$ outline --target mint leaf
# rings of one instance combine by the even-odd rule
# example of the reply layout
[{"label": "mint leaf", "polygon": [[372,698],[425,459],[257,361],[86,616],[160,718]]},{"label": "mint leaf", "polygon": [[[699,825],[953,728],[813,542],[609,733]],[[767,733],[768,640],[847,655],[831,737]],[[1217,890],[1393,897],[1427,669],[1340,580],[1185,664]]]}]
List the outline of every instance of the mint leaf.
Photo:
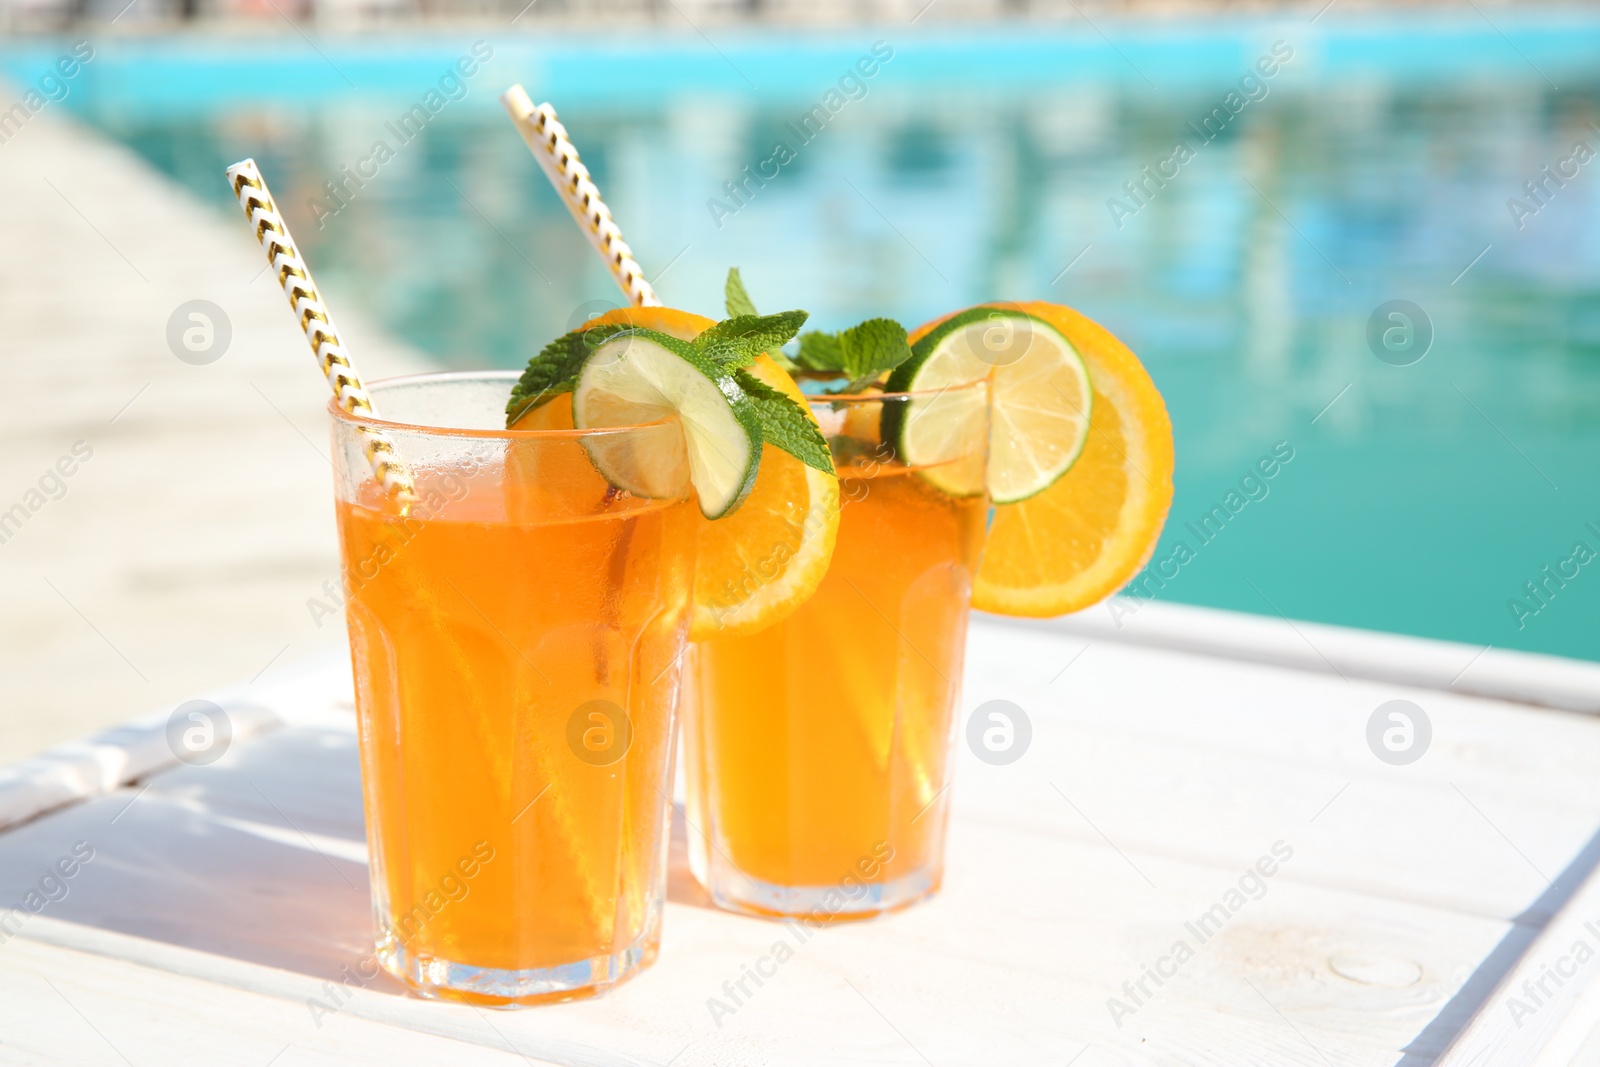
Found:
[{"label": "mint leaf", "polygon": [[910,357],[911,353],[905,328],[893,319],[875,318],[866,320],[840,334],[839,341],[842,358],[842,369],[855,381],[872,380],[885,371],[891,370]]},{"label": "mint leaf", "polygon": [[843,358],[838,335],[818,331],[810,331],[800,336],[800,349],[795,362],[803,369],[817,371],[841,370]]},{"label": "mint leaf", "polygon": [[808,317],[808,313],[801,309],[764,316],[749,314],[737,315],[718,323],[704,331],[695,341],[697,346],[702,346],[713,340],[736,339],[758,346],[762,349],[780,346],[795,336]]},{"label": "mint leaf", "polygon": [[727,314],[731,317],[746,316],[756,316],[758,313],[742,281],[738,267],[732,267],[729,271],[725,286],[725,302]]},{"label": "mint leaf", "polygon": [[[725,286],[725,305],[729,317],[750,316],[757,316],[758,312],[743,283],[739,268],[733,267],[729,271]],[[774,346],[766,349],[766,354],[787,371],[794,371],[798,367],[780,347]]]},{"label": "mint leaf", "polygon": [[724,338],[701,344],[698,339],[694,347],[713,362],[729,370],[748,366],[754,363],[756,357],[762,351],[738,339],[728,339]]},{"label": "mint leaf", "polygon": [[[702,333],[695,343],[710,357],[726,366],[744,368],[764,351],[788,371],[797,365],[779,348],[796,334],[809,315],[803,311],[793,311],[765,317],[759,315],[743,284],[738,268],[730,268],[725,285],[725,304],[730,318]],[[742,368],[733,370],[734,379],[753,403],[765,442],[783,450],[808,465],[829,474],[835,474],[829,445],[803,405]]]},{"label": "mint leaf", "polygon": [[835,372],[850,379],[847,391],[858,391],[910,358],[911,352],[904,327],[894,320],[874,317],[837,334],[814,331],[802,335],[797,363],[803,369],[820,372]]},{"label": "mint leaf", "polygon": [[559,395],[572,391],[585,361],[591,352],[608,338],[624,329],[621,325],[604,325],[570,332],[550,342],[533,357],[512,391],[506,407],[508,429],[529,412]]},{"label": "mint leaf", "polygon": [[808,312],[797,310],[767,316],[737,315],[718,323],[704,331],[694,342],[695,347],[714,361],[729,367],[747,366],[768,349],[778,348],[794,336],[808,316]]},{"label": "mint leaf", "polygon": [[784,393],[766,384],[745,369],[734,371],[735,380],[754,404],[764,440],[814,468],[829,474],[835,474],[830,450],[826,440],[803,406]]}]

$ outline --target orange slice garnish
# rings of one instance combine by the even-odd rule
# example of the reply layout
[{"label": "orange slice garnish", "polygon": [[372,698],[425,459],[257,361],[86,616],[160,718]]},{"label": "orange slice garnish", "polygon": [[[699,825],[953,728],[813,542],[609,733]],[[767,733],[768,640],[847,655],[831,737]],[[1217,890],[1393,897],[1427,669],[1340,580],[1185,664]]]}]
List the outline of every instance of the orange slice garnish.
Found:
[{"label": "orange slice garnish", "polygon": [[[994,304],[1034,316],[1060,332],[1082,358],[1093,394],[1090,423],[1082,451],[1066,472],[1042,491],[1012,504],[996,505],[972,599],[975,608],[1008,615],[1048,617],[1079,610],[1111,595],[1137,573],[1153,553],[1171,504],[1174,457],[1171,426],[1164,402],[1138,358],[1106,329],[1072,309],[1045,302]],[[945,319],[921,326],[910,336],[913,344]]]}]

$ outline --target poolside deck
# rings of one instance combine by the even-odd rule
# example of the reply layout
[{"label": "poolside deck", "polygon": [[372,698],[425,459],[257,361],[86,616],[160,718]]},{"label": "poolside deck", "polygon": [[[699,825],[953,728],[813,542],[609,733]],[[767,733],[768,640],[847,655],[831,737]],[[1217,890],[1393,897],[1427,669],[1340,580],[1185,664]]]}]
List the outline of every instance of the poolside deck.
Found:
[{"label": "poolside deck", "polygon": [[[0,230],[9,236],[0,295],[8,389],[0,406],[0,664],[0,906],[26,898],[81,841],[95,852],[60,894],[0,932],[0,1030],[7,1052],[44,1062],[657,1064],[982,1063],[1347,1065],[1575,1064],[1600,1057],[1598,967],[1535,999],[1521,984],[1567,966],[1575,941],[1600,937],[1599,665],[1151,603],[1117,624],[1104,609],[1057,623],[975,622],[963,715],[988,698],[1014,699],[1034,717],[1034,750],[1013,766],[988,766],[961,748],[945,892],[906,914],[814,935],[769,985],[722,1017],[709,1004],[792,932],[709,909],[683,866],[686,824],[676,826],[663,959],[649,972],[604,999],[503,1016],[417,1001],[381,977],[348,992],[331,986],[370,951],[367,867],[352,710],[338,615],[308,611],[336,576],[320,382],[239,218],[203,208],[128,153],[45,110],[0,150]],[[229,708],[236,746],[214,766],[176,767],[162,727],[174,704],[204,694]],[[1396,697],[1422,704],[1433,719],[1432,749],[1414,765],[1392,766],[1369,747],[1368,716]],[[198,298],[225,308],[234,339],[218,362],[195,366],[175,356],[166,337],[173,309]],[[370,377],[413,368],[422,360],[356,318],[340,315],[354,354]],[[123,720],[130,709],[150,709],[151,720],[8,767],[13,758]],[[1167,971],[1180,940],[1197,950]]]},{"label": "poolside deck", "polygon": [[[0,1033],[29,1062],[338,1064],[416,1062],[594,1067],[864,1064],[1278,1067],[1570,1066],[1600,1054],[1600,967],[1574,965],[1575,942],[1593,943],[1599,917],[1600,718],[1463,693],[1447,679],[1392,682],[1397,665],[1467,664],[1457,677],[1478,675],[1470,647],[1153,604],[1138,636],[1092,624],[974,620],[962,713],[993,697],[1016,701],[1032,719],[1032,744],[1016,763],[992,767],[958,744],[946,883],[935,899],[881,920],[811,931],[711,909],[686,869],[687,823],[676,820],[660,960],[605,997],[508,1014],[420,1001],[372,970],[368,872],[348,666],[343,657],[210,696],[257,732],[210,766],[174,767],[159,714],[147,724],[0,774],[0,828],[0,858],[0,901],[18,899],[73,848],[93,850],[62,893],[0,931]],[[1552,683],[1548,658],[1505,653],[1479,679],[1550,706],[1600,699],[1600,666],[1568,663]],[[1417,762],[1396,767],[1369,750],[1365,727],[1374,707],[1398,697],[1416,702],[1433,722],[1433,743]],[[58,789],[73,767],[109,766],[126,753],[124,773],[73,798]],[[1295,649],[1308,643],[1328,658],[1313,666]]]},{"label": "poolside deck", "polygon": [[[337,572],[322,381],[243,221],[205,208],[129,151],[45,108],[0,149],[0,229],[7,237],[0,269],[0,364],[8,387],[0,393],[0,517],[0,644],[0,764],[123,720],[131,709],[174,705],[209,687],[271,671],[302,656],[337,647],[344,638],[337,613],[317,625],[306,605]],[[212,300],[231,320],[232,342],[220,360],[204,366],[181,362],[167,346],[167,321],[178,306],[192,299]],[[418,369],[423,359],[342,308],[336,292],[328,295],[363,373],[372,377]]]}]

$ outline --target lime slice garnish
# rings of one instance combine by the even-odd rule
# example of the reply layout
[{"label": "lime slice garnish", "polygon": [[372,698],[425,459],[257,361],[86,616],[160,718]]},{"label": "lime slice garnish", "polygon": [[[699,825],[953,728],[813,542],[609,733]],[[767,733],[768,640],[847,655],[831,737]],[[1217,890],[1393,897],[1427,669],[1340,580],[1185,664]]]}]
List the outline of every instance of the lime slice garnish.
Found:
[{"label": "lime slice garnish", "polygon": [[886,391],[926,393],[903,404],[886,405],[884,433],[906,463],[923,469],[922,476],[952,494],[969,495],[980,490],[967,465],[951,461],[982,427],[982,408],[969,391],[953,387],[989,378],[990,429],[986,479],[988,492],[996,504],[1013,503],[1035,495],[1062,478],[1082,453],[1089,429],[1092,392],[1082,356],[1059,330],[1035,316],[1005,307],[977,307],[951,317],[913,345],[911,358],[896,368],[886,384]]},{"label": "lime slice garnish", "polygon": [[[653,330],[638,328],[615,333],[597,346],[585,360],[572,395],[574,425],[582,429],[643,424],[675,414],[683,425],[689,475],[705,517],[715,519],[737,507],[754,487],[763,445],[762,428],[754,405],[728,369],[698,352],[692,344]],[[638,449],[628,435],[595,435],[584,440],[592,461],[611,484],[646,497],[668,496],[684,457],[658,449]]]},{"label": "lime slice garnish", "polygon": [[1115,592],[1147,563],[1158,541],[1172,498],[1174,457],[1171,423],[1160,393],[1137,357],[1110,332],[1073,309],[1043,301],[1012,306],[1042,320],[1069,338],[1087,368],[1093,392],[1093,432],[1069,471],[1047,489],[1022,501],[994,506],[972,597],[974,608],[1007,615],[1045,617],[1082,610]]}]

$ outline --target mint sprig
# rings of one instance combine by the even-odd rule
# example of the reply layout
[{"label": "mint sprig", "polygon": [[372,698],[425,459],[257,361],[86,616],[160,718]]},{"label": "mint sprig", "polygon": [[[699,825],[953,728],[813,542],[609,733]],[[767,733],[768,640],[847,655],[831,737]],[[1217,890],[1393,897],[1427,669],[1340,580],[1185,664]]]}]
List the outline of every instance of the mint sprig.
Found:
[{"label": "mint sprig", "polygon": [[736,315],[712,326],[699,335],[693,343],[697,349],[715,361],[731,367],[744,367],[754,363],[756,357],[772,349],[777,349],[794,337],[809,316],[803,309],[766,316],[747,314]]},{"label": "mint sprig", "polygon": [[[763,432],[763,439],[812,467],[829,474],[836,474],[829,444],[805,409],[791,398],[761,381],[748,371],[741,369],[735,372],[735,379],[755,403]],[[739,268],[731,267],[725,282],[725,306],[731,322],[760,316],[744,285]],[[763,350],[788,373],[799,368],[779,347],[794,336],[804,321],[803,317],[793,322],[793,329]],[[769,318],[784,320],[782,324],[786,330],[790,321],[780,314]],[[785,314],[806,316],[803,312]]]},{"label": "mint sprig", "polygon": [[800,369],[819,372],[835,371],[842,370],[844,357],[838,334],[817,331],[808,331],[799,338],[799,349],[795,362]]},{"label": "mint sprig", "polygon": [[758,313],[742,281],[739,268],[734,267],[729,270],[725,285],[725,305],[727,313],[730,317],[758,315]]},{"label": "mint sprig", "polygon": [[[747,316],[756,316],[758,312],[743,283],[739,268],[731,267],[725,282],[725,305],[727,314],[731,317]],[[797,369],[796,365],[783,351],[781,347],[774,346],[766,350],[766,354],[775,361],[786,371],[792,372]]]},{"label": "mint sprig", "polygon": [[[576,330],[551,341],[533,358],[514,387],[506,408],[508,429],[532,410],[575,388],[586,359],[601,345],[623,333],[642,333],[672,350],[680,345],[709,360],[732,380],[728,388],[735,388],[751,401],[765,441],[828,475],[835,473],[829,446],[803,404],[765,383],[747,370],[763,352],[776,351],[796,334],[809,315],[801,309],[762,317],[750,310],[721,321],[701,333],[693,342],[683,342],[652,331],[611,324]],[[730,287],[737,281],[737,271],[730,273]]]},{"label": "mint sprig", "polygon": [[805,409],[789,396],[763,382],[746,369],[741,368],[734,371],[734,377],[739,386],[754,403],[764,440],[810,466],[827,474],[836,474],[829,445]]},{"label": "mint sprig", "polygon": [[730,317],[705,330],[693,343],[696,349],[732,372],[735,382],[754,404],[764,441],[786,452],[810,466],[829,474],[835,474],[829,445],[803,405],[781,391],[764,383],[747,369],[761,354],[781,353],[781,346],[794,337],[809,316],[803,309],[764,316],[757,315],[735,269],[730,270],[727,292]]},{"label": "mint sprig", "polygon": [[858,392],[911,357],[906,329],[898,322],[885,318],[872,318],[834,335],[814,330],[801,336],[799,354],[796,361],[801,369],[814,372],[835,372],[850,379],[843,391]]},{"label": "mint sprig", "polygon": [[620,325],[609,324],[574,330],[550,342],[530,360],[520,379],[513,388],[506,408],[508,429],[529,412],[558,396],[572,391],[585,360],[592,351],[625,327]]}]

